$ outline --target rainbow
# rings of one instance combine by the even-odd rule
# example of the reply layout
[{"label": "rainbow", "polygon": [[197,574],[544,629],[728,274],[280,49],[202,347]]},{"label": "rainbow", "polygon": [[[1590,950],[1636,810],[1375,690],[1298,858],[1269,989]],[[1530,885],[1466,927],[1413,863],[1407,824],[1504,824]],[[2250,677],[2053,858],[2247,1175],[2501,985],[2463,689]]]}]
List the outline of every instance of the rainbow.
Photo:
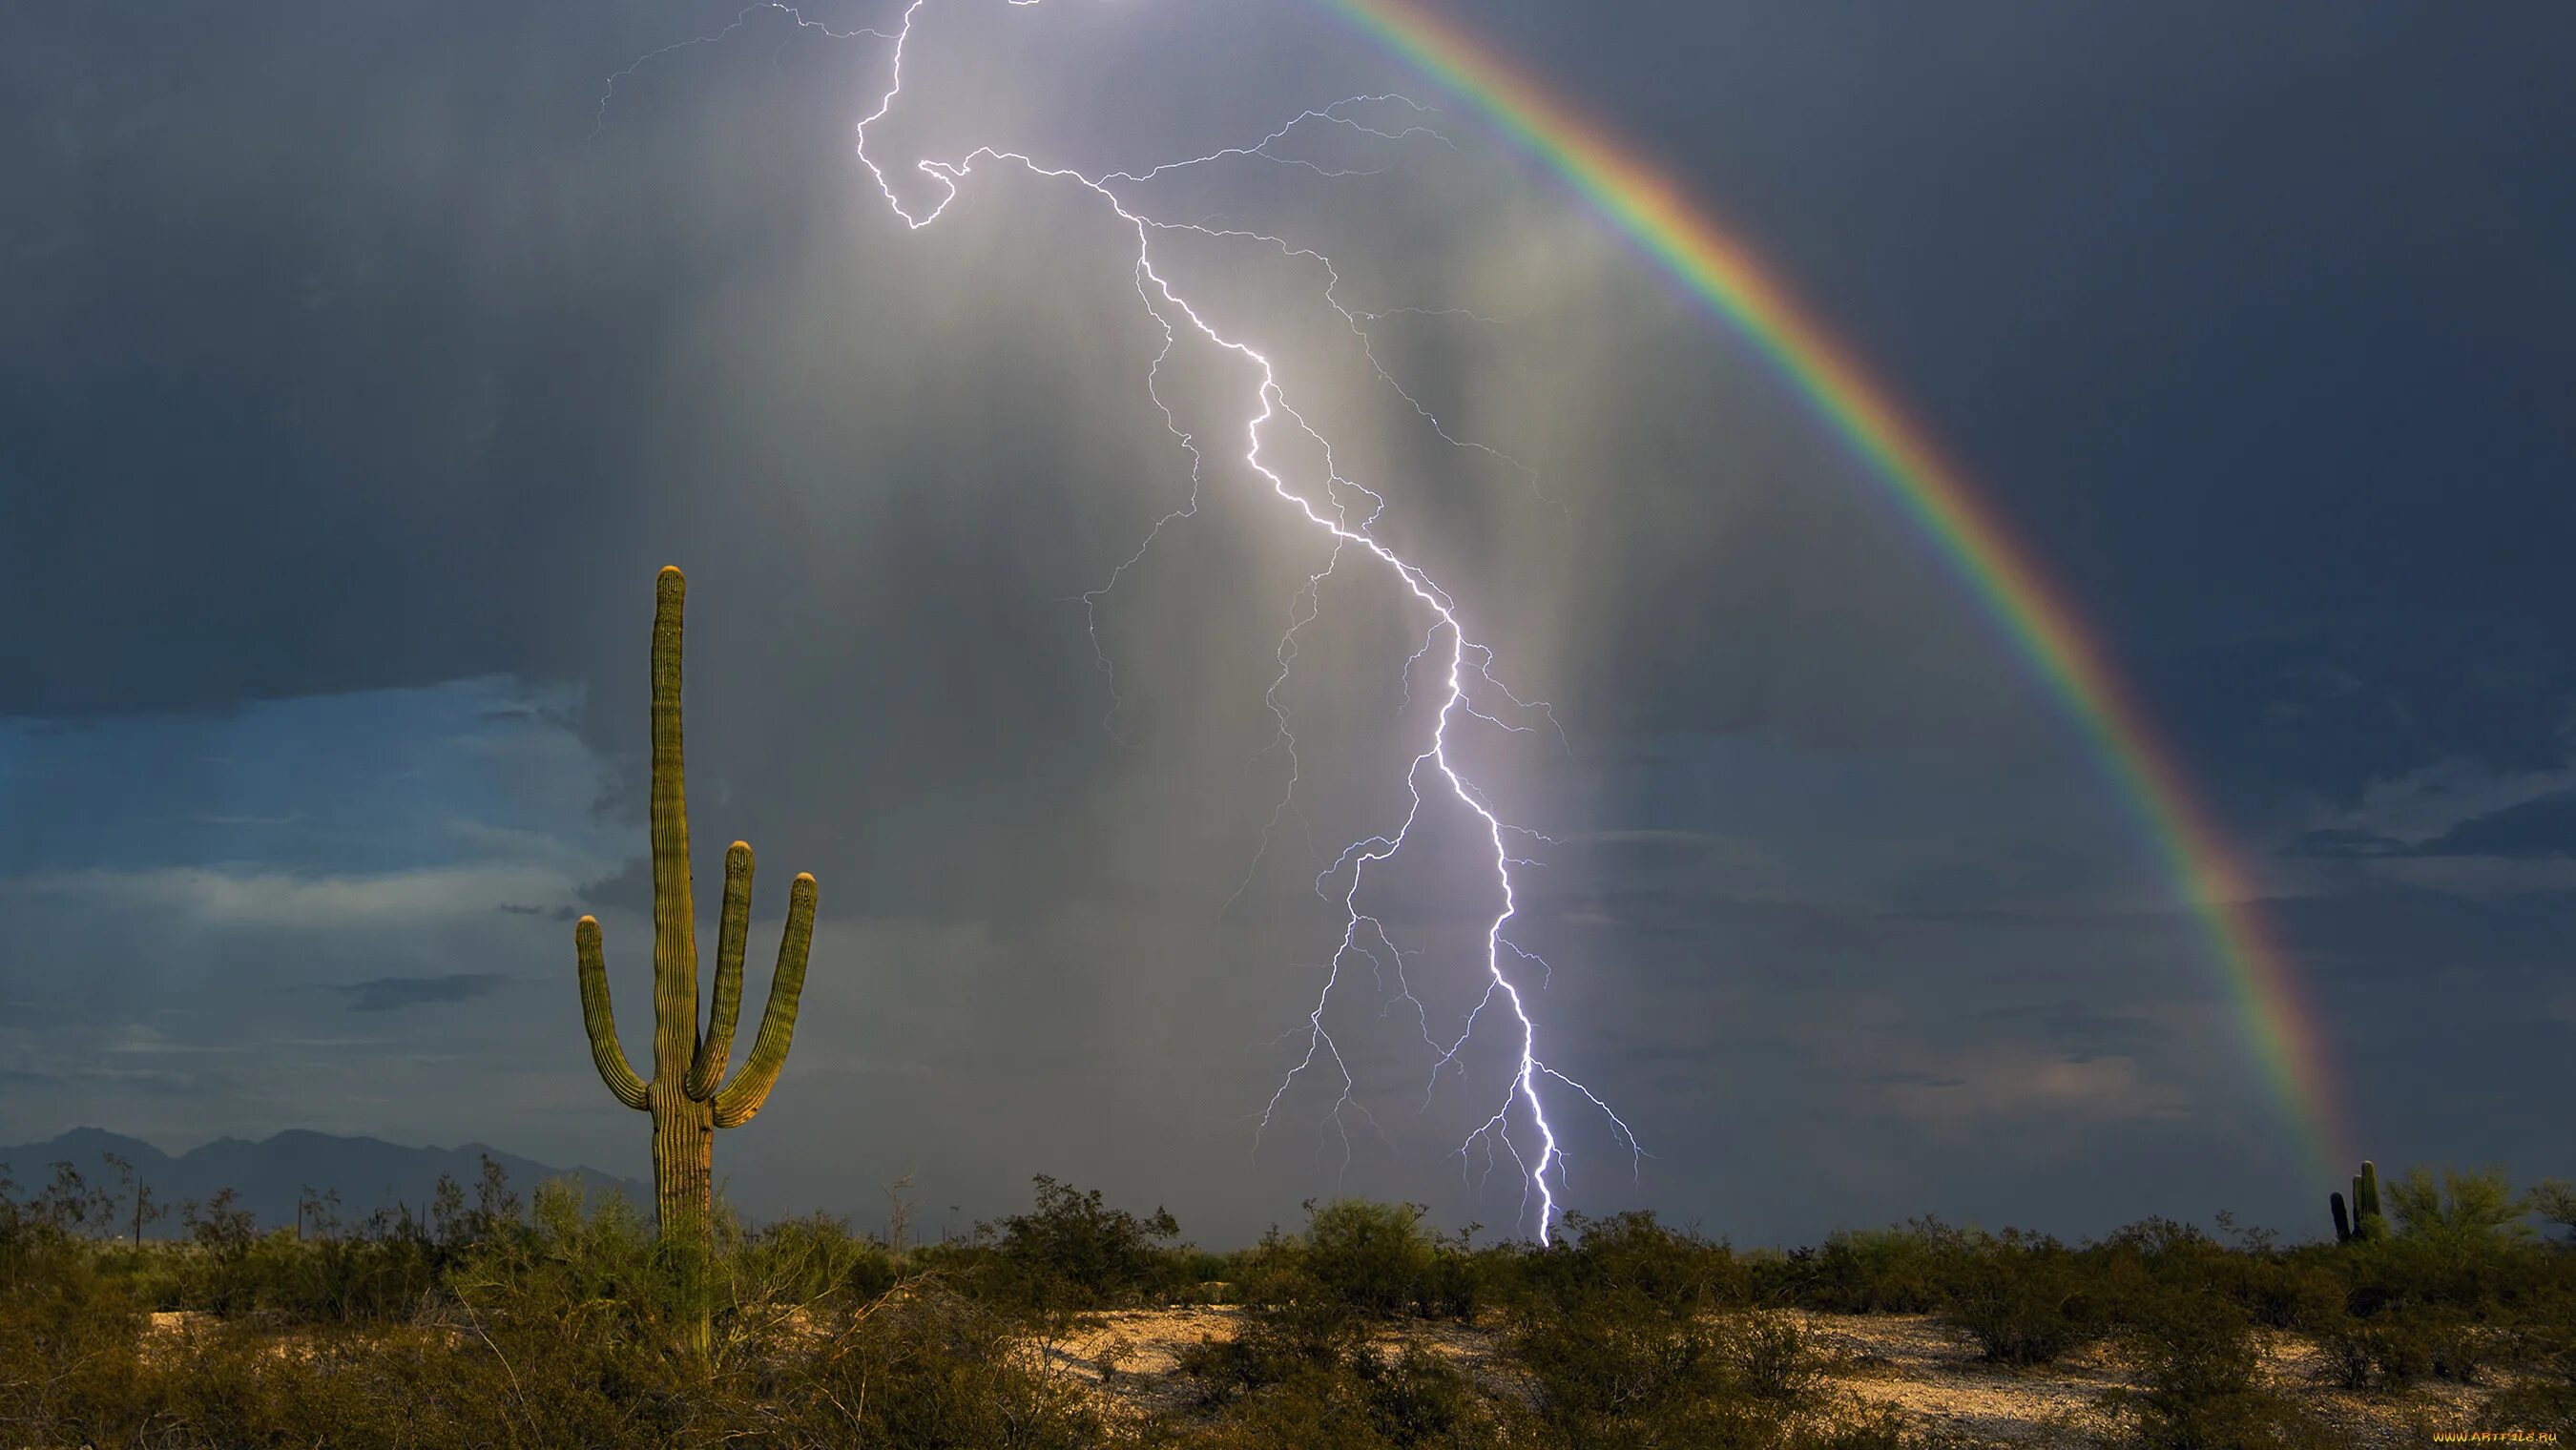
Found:
[{"label": "rainbow", "polygon": [[1692,197],[1498,51],[1415,0],[1324,0],[1325,4],[1474,109],[1556,173],[1758,350],[1823,421],[1868,465],[1868,470],[1940,552],[2089,738],[2107,776],[2169,868],[2222,964],[2246,1041],[2320,1174],[2351,1142],[2327,1056],[2289,960],[2268,937],[2252,905],[2254,890],[2223,834],[2073,603],[1893,397],[1740,240],[1729,235]]}]

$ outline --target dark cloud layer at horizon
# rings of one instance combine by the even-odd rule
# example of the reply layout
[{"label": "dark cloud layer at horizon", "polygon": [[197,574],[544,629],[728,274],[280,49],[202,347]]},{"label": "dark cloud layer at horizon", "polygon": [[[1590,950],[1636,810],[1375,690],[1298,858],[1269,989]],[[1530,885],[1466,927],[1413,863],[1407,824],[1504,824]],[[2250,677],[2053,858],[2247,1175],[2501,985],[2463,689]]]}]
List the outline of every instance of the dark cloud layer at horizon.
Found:
[{"label": "dark cloud layer at horizon", "polygon": [[378,978],[333,988],[348,998],[348,1011],[360,1013],[394,1011],[421,1005],[465,1002],[491,995],[509,980],[497,973],[453,973],[438,976]]},{"label": "dark cloud layer at horizon", "polygon": [[[1157,1197],[1184,1171],[1200,1221],[1232,1234],[1337,1181],[1333,1161],[1247,1135],[1334,927],[1309,854],[1384,826],[1408,634],[1358,574],[1329,583],[1298,655],[1299,815],[1263,835],[1285,777],[1266,703],[1280,627],[1317,557],[1218,448],[1200,502],[1099,607],[1105,675],[1077,604],[1188,491],[1188,464],[1140,384],[1161,343],[1101,212],[1079,191],[984,167],[934,232],[906,233],[849,150],[885,52],[756,11],[738,33],[601,82],[645,53],[726,24],[731,6],[343,8],[298,3],[246,12],[63,10],[0,17],[0,105],[31,137],[0,173],[0,796],[26,826],[0,848],[0,941],[1,1026],[33,1074],[15,1109],[187,1136],[221,1120],[488,1139],[571,1162],[639,1149],[570,1040],[569,916],[601,913],[622,1001],[644,990],[643,658],[654,568],[689,569],[688,740],[702,929],[725,841],[759,848],[753,959],[765,970],[790,875],[823,879],[813,998],[779,1103],[724,1149],[745,1187],[779,1201],[858,1200],[910,1165],[999,1210],[1033,1171]],[[2553,15],[2434,23],[2380,6],[2034,14],[1640,6],[1622,20],[1521,0],[1481,18],[1700,187],[1957,451],[2084,606],[2264,874],[2265,915],[2302,962],[2389,1161],[2421,1144],[2566,1173],[2533,1102],[2564,1094],[2576,856],[2576,503],[2572,503],[2576,202],[2550,180],[2576,105],[2546,80]],[[1178,178],[1156,204],[1285,230],[1336,255],[1353,306],[1475,309],[1379,321],[1377,352],[1460,435],[1491,440],[1537,476],[1447,447],[1374,384],[1297,261],[1174,247],[1174,269],[1262,326],[1351,476],[1388,482],[1390,531],[1434,563],[1567,732],[1472,747],[1557,843],[1526,897],[1563,1052],[1623,1095],[1656,1154],[1631,1186],[1674,1215],[1776,1236],[1947,1204],[2087,1225],[2128,1202],[2126,1161],[2255,1211],[2308,1212],[2204,945],[2069,722],[1870,483],[1739,341],[1679,302],[1569,200],[1453,110],[1458,142],[1349,151],[1389,172],[1332,181],[1283,165]],[[1050,4],[939,9],[889,147],[944,151],[1001,138],[1098,166],[1253,139],[1308,104],[1418,81],[1298,8],[1232,0],[1194,10]],[[1449,1099],[1358,1154],[1350,1186],[1473,1206],[1443,1151]],[[1387,915],[1437,956],[1480,931],[1458,857],[1388,883]],[[1400,1107],[1423,1088],[1402,1032],[1354,1015],[1355,1071]],[[1190,353],[1164,377],[1179,416],[1213,436],[1240,376]],[[1587,1123],[1578,1163],[1609,1196],[1619,1149]],[[458,1097],[406,1090],[458,1059],[485,1075]]]}]

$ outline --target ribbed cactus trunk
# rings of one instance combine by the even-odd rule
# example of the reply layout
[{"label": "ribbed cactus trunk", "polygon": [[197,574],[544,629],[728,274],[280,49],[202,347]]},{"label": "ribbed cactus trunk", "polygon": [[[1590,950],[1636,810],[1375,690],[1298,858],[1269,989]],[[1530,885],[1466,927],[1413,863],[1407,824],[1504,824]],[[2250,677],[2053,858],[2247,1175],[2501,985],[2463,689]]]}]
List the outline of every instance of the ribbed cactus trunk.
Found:
[{"label": "ribbed cactus trunk", "polygon": [[738,840],[727,851],[715,987],[707,1032],[699,1034],[697,967],[682,741],[681,655],[684,578],[677,568],[665,568],[659,577],[652,649],[650,825],[654,898],[654,1072],[649,1084],[632,1070],[615,1033],[598,922],[585,915],[576,926],[576,946],[585,1022],[597,1070],[621,1103],[652,1114],[657,1223],[662,1242],[676,1257],[687,1302],[690,1345],[702,1356],[710,1349],[704,1268],[711,1251],[711,1153],[713,1132],[747,1123],[765,1102],[790,1046],[809,950],[817,893],[811,875],[796,876],[768,1004],[750,1059],[732,1083],[720,1088],[738,1019],[753,867],[752,849]]}]

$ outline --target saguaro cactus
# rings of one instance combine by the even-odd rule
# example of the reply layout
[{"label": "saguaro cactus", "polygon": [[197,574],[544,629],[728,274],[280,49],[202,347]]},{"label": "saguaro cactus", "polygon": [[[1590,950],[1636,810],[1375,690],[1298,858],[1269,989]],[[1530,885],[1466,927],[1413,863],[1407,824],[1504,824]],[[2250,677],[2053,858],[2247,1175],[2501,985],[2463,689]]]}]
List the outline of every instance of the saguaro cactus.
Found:
[{"label": "saguaro cactus", "polygon": [[2362,1171],[2351,1180],[2352,1193],[2348,1208],[2345,1196],[2339,1192],[2330,1194],[2330,1206],[2338,1242],[2345,1243],[2380,1239],[2387,1236],[2387,1224],[2382,1212],[2375,1163],[2366,1160],[2361,1164]]},{"label": "saguaro cactus", "polygon": [[[615,1031],[598,921],[586,915],[576,925],[578,974],[585,1024],[597,1069],[619,1102],[652,1115],[657,1223],[663,1243],[683,1251],[692,1291],[709,1246],[712,1131],[749,1122],[766,1101],[789,1050],[809,953],[818,890],[811,874],[796,875],[766,1010],[749,1060],[730,1084],[721,1085],[738,1020],[753,870],[753,852],[740,840],[728,848],[711,1018],[703,1037],[699,1034],[697,962],[682,747],[681,677],[684,577],[677,567],[665,567],[658,577],[651,659],[651,765],[650,820],[654,906],[654,1071],[648,1083],[630,1066]],[[693,1336],[703,1350],[707,1327],[697,1315]]]},{"label": "saguaro cactus", "polygon": [[2383,1216],[2377,1171],[2374,1162],[2365,1159],[2361,1166],[2361,1173],[2356,1182],[2354,1209],[2356,1237],[2372,1239],[2387,1237],[2386,1220]]}]

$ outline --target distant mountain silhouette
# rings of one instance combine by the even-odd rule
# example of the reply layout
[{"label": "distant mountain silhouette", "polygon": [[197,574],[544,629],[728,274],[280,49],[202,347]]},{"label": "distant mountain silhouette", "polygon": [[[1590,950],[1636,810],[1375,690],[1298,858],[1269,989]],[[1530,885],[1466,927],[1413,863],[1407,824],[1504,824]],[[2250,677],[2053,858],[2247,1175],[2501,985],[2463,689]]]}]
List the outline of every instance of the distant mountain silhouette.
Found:
[{"label": "distant mountain silhouette", "polygon": [[486,1154],[505,1171],[510,1189],[526,1203],[538,1184],[559,1177],[577,1178],[592,1195],[622,1194],[649,1211],[653,1196],[644,1184],[583,1167],[563,1170],[473,1143],[453,1148],[406,1147],[369,1137],[344,1137],[303,1130],[286,1130],[258,1143],[226,1137],[175,1156],[139,1139],[85,1126],[42,1143],[0,1147],[0,1162],[22,1198],[52,1181],[55,1163],[68,1161],[88,1184],[115,1191],[122,1179],[102,1158],[111,1153],[127,1161],[169,1214],[146,1229],[146,1237],[172,1237],[186,1233],[177,1210],[182,1201],[205,1201],[227,1186],[237,1191],[236,1207],[252,1211],[262,1229],[294,1225],[304,1189],[339,1192],[337,1214],[344,1226],[362,1223],[375,1209],[407,1205],[414,1215],[426,1219],[438,1177],[450,1176],[465,1190],[470,1208]]}]

